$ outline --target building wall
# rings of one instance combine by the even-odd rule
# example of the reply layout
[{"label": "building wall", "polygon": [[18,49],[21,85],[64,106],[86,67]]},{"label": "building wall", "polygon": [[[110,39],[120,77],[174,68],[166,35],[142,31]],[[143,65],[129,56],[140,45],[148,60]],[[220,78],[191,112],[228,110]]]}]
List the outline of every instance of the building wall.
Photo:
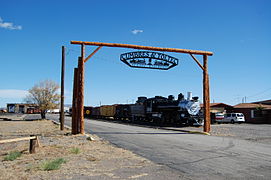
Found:
[{"label": "building wall", "polygon": [[268,110],[267,113],[267,123],[270,124],[271,124],[271,110]]},{"label": "building wall", "polygon": [[235,107],[234,112],[239,113],[243,113],[245,117],[245,122],[250,123],[271,123],[271,111],[262,110],[264,111],[262,111],[262,115],[261,117],[257,117],[257,113],[256,108],[236,108]]},{"label": "building wall", "polygon": [[15,113],[15,104],[7,104],[7,112],[10,113]]},{"label": "building wall", "polygon": [[210,107],[210,112],[213,113],[225,113],[225,108],[223,107]]},{"label": "building wall", "polygon": [[[30,104],[7,104],[7,109],[8,113],[27,113],[27,110],[28,108],[34,106]],[[36,107],[35,105],[34,107]]]}]

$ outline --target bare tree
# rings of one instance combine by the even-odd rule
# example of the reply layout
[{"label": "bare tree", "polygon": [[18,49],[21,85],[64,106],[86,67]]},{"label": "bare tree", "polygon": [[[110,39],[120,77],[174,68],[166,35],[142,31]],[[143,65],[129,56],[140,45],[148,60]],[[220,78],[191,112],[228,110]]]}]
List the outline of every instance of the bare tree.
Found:
[{"label": "bare tree", "polygon": [[59,104],[60,96],[57,92],[59,88],[59,85],[53,81],[49,80],[44,80],[46,81],[42,81],[32,87],[28,92],[29,92],[29,94],[26,98],[26,100],[38,105],[41,111],[41,118],[44,119],[46,118],[46,113],[48,110],[57,108]]}]

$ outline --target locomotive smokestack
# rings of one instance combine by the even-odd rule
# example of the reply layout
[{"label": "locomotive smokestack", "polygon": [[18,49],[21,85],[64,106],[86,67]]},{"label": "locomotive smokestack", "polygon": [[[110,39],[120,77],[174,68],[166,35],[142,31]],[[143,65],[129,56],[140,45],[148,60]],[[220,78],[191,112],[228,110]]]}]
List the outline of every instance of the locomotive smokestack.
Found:
[{"label": "locomotive smokestack", "polygon": [[192,92],[187,92],[187,100],[192,100]]},{"label": "locomotive smokestack", "polygon": [[178,96],[178,101],[183,101],[184,100],[184,96],[181,92]]},{"label": "locomotive smokestack", "polygon": [[169,95],[168,98],[169,101],[173,101],[174,100],[174,96],[173,95]]}]

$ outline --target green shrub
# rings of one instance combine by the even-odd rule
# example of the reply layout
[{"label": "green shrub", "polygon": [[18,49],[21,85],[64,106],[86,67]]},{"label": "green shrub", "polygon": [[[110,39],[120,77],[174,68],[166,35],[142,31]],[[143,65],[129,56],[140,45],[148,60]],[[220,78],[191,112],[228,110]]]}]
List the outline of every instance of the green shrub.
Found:
[{"label": "green shrub", "polygon": [[12,152],[11,152],[7,155],[5,156],[4,160],[7,161],[12,161],[16,159],[22,155],[22,153],[18,151],[14,151]]},{"label": "green shrub", "polygon": [[45,171],[56,170],[60,168],[62,166],[60,165],[67,162],[66,160],[62,158],[60,158],[53,160],[44,162],[41,167],[41,169]]},{"label": "green shrub", "polygon": [[80,153],[80,149],[78,148],[72,148],[70,152],[74,154],[79,154]]}]

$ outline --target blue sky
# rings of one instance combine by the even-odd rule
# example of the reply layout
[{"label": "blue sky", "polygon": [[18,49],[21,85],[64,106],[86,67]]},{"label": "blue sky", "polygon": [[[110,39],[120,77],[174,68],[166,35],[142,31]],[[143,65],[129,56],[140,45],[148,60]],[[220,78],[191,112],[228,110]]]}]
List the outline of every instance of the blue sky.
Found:
[{"label": "blue sky", "polygon": [[[211,0],[194,0],[189,1],[177,0],[164,1],[160,0],[139,1],[119,0],[110,1],[106,0],[95,1],[89,0],[81,0],[75,1],[69,0],[47,1],[27,0],[23,1],[15,0],[1,0],[0,13],[0,60],[1,64],[0,107],[5,107],[7,102],[21,102],[27,91],[37,82],[48,79],[60,82],[61,45],[66,46],[66,59],[65,98],[66,104],[70,104],[72,95],[73,68],[77,66],[77,58],[80,54],[80,46],[70,44],[70,40],[120,43],[211,51],[215,54],[209,58],[209,66],[211,102],[222,102],[233,105],[242,102],[242,98],[247,97],[247,102],[260,100],[271,99],[271,73],[270,69],[271,35],[271,1],[265,0],[229,0],[225,1]],[[202,71],[188,54],[166,53],[179,59],[179,65],[168,71],[141,69],[133,69],[122,63],[119,59],[121,53],[133,51],[132,49],[104,47],[85,64],[85,104],[95,106],[100,104],[129,103],[134,102],[138,96],[145,96],[152,97],[156,95],[168,96],[172,94],[176,97],[180,91],[186,94],[189,90],[202,99]],[[87,54],[91,53],[96,47],[87,46],[86,50]],[[132,33],[133,30],[140,30],[137,34]],[[196,57],[201,60],[201,56]]]}]

